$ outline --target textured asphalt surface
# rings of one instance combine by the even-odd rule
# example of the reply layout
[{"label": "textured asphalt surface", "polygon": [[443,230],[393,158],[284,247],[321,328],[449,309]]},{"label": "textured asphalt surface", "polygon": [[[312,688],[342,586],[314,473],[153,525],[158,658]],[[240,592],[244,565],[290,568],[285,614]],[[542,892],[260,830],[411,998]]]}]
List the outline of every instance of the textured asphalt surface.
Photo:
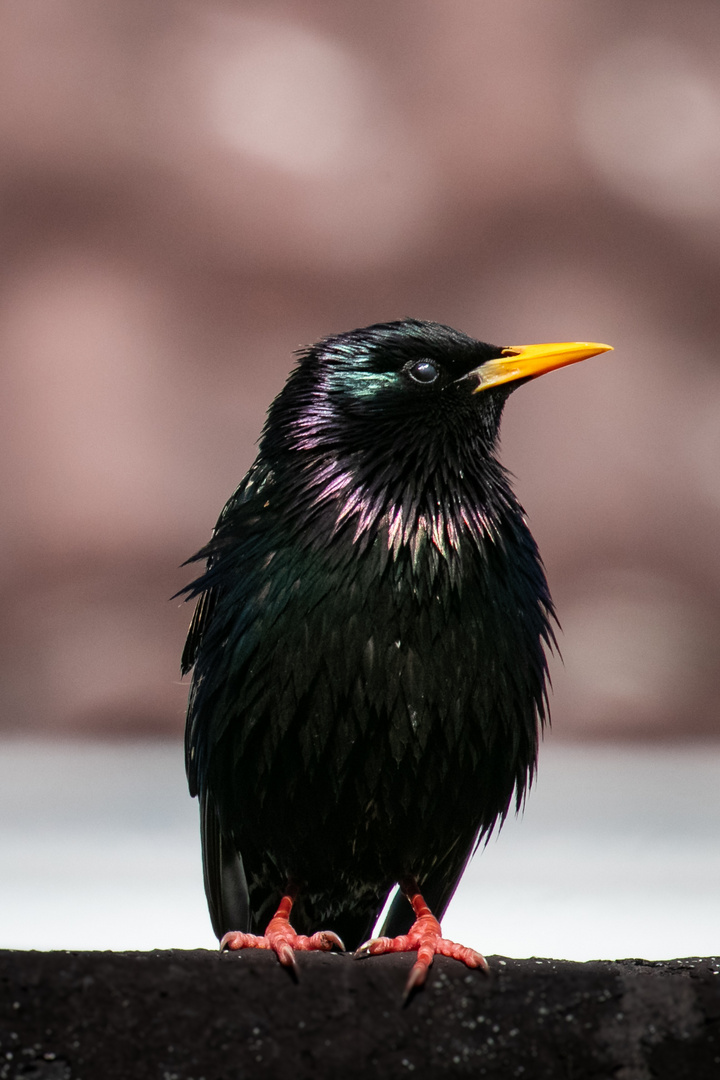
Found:
[{"label": "textured asphalt surface", "polygon": [[9,1080],[227,1080],[320,1080],[324,1078],[479,1076],[494,1080],[716,1080],[720,1072],[720,974],[716,958],[649,963],[641,960],[577,963],[491,957],[489,976],[442,957],[433,965],[427,987],[402,1008],[401,991],[412,959],[404,953],[358,961],[348,956],[314,953],[301,957],[301,978],[296,984],[268,952],[221,955],[213,951],[171,951],[148,953],[0,952],[0,1077]]}]

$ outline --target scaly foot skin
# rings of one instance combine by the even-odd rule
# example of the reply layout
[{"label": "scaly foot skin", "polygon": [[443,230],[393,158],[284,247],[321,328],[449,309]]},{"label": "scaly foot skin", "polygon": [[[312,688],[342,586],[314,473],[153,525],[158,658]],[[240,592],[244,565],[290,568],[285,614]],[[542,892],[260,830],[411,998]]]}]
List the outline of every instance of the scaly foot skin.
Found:
[{"label": "scaly foot skin", "polygon": [[335,948],[341,951],[345,951],[343,943],[336,933],[325,931],[317,932],[311,936],[299,935],[295,932],[289,921],[293,900],[291,896],[284,896],[276,913],[268,925],[263,936],[229,930],[220,941],[220,951],[229,950],[233,951],[247,948],[266,949],[274,951],[282,965],[291,969],[297,978],[298,972],[294,951],[329,951]]},{"label": "scaly foot skin", "polygon": [[407,935],[401,935],[394,938],[382,937],[371,939],[360,947],[355,955],[360,958],[371,955],[377,955],[392,952],[417,951],[417,959],[411,970],[404,992],[404,1000],[407,1000],[411,993],[425,983],[429,968],[433,961],[435,955],[443,955],[459,960],[472,968],[480,968],[487,973],[490,969],[484,957],[474,950],[443,938],[440,923],[435,919],[419,892],[408,897],[416,915],[416,920]]}]

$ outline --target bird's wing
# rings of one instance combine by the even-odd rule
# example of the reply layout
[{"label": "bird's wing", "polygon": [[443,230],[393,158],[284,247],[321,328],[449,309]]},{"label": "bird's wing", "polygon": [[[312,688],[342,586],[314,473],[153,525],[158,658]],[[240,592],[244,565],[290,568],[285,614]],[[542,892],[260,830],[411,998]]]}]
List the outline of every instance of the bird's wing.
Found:
[{"label": "bird's wing", "polygon": [[[267,474],[256,462],[248,473],[223,509],[209,542],[188,560],[185,565],[205,561],[205,571],[175,595],[185,597],[186,601],[197,600],[181,659],[181,671],[184,676],[193,668],[198,660],[204,642],[217,629],[215,625],[218,605],[228,589],[227,575],[223,571],[223,556],[229,549],[235,551],[234,568],[241,567],[248,544],[252,543],[252,527],[256,522],[255,504],[264,497],[262,493],[270,480]],[[192,743],[194,731],[193,719],[194,707],[197,702],[197,674],[196,670],[190,695],[185,739],[186,767],[192,795],[198,794]]]},{"label": "bird's wing", "polygon": [[244,528],[247,528],[248,518],[253,518],[253,505],[263,501],[265,489],[272,483],[271,471],[256,461],[223,509],[213,531],[211,540],[182,565],[205,561],[206,569],[201,576],[179,591],[175,596],[184,596],[187,601],[198,598],[187,636],[181,660],[182,675],[187,674],[195,664],[203,637],[211,623],[219,592],[222,591],[222,576],[217,584],[212,573],[213,567],[228,545],[242,545]]},{"label": "bird's wing", "polygon": [[204,882],[213,929],[219,940],[228,930],[251,931],[249,895],[242,857],[235,847],[223,834],[214,801],[209,791],[204,790],[201,800],[201,834]]}]

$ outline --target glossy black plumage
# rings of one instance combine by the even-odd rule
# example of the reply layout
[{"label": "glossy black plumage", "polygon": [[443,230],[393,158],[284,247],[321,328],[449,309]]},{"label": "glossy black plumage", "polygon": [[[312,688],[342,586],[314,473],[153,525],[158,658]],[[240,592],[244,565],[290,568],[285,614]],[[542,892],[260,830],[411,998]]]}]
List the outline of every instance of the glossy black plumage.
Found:
[{"label": "glossy black plumage", "polygon": [[[401,877],[411,875],[440,919],[477,842],[521,800],[535,765],[539,729],[545,717],[546,647],[552,643],[552,607],[536,546],[494,450],[501,410],[515,382],[477,392],[477,368],[503,352],[441,325],[406,320],[328,338],[305,352],[269,411],[256,461],[222,512],[211,541],[195,558],[208,560],[206,572],[185,591],[199,599],[183,656],[183,671],[194,668],[185,737],[190,791],[200,797],[205,883],[214,930],[262,931],[289,883],[299,889],[292,922],[300,933],[332,928],[353,948],[368,936],[389,892]],[[414,916],[400,896],[382,932],[406,932]]]}]

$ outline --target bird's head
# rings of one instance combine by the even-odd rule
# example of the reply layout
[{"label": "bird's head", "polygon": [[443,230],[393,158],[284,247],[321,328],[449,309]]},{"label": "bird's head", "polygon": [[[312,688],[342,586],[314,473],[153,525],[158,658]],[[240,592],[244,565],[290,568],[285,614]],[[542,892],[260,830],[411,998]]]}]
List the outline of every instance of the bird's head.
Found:
[{"label": "bird's head", "polygon": [[301,353],[299,364],[269,411],[263,442],[319,455],[368,456],[377,466],[390,460],[421,463],[451,457],[481,459],[492,454],[503,406],[512,389],[542,373],[607,350],[609,346],[590,343],[568,343],[514,347],[486,344],[444,325],[411,319],[375,325],[324,339]]}]

